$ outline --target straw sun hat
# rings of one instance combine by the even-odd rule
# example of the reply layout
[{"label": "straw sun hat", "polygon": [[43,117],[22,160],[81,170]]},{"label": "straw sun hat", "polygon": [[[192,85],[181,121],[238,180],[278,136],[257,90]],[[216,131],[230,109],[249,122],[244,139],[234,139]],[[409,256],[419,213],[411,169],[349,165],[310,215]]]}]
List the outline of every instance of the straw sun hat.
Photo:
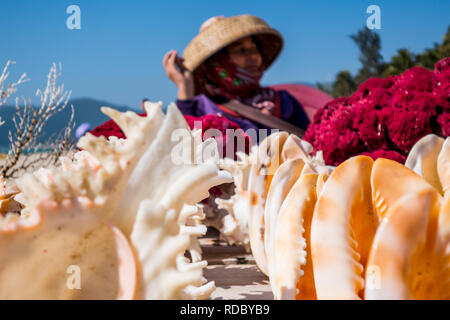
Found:
[{"label": "straw sun hat", "polygon": [[193,72],[207,59],[225,47],[238,40],[250,36],[257,36],[261,44],[261,53],[266,69],[270,66],[281,52],[283,45],[283,39],[280,33],[276,30],[270,27],[264,20],[252,15],[240,15],[227,18],[223,16],[214,17],[209,19],[202,24],[199,34],[188,44],[183,53],[184,65],[187,69]]}]

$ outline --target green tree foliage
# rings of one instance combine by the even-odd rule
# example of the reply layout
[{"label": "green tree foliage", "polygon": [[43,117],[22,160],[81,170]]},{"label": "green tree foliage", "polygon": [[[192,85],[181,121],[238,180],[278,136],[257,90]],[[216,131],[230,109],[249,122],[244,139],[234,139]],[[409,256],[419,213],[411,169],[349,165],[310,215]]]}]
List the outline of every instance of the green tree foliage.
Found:
[{"label": "green tree foliage", "polygon": [[434,44],[434,48],[430,49],[426,49],[423,53],[416,55],[416,64],[433,70],[435,63],[443,58],[450,56],[450,26],[449,26],[441,44]]},{"label": "green tree foliage", "polygon": [[383,58],[380,53],[381,47],[381,41],[379,35],[375,32],[367,28],[363,27],[362,29],[358,30],[356,34],[350,35],[350,37],[355,43],[358,47],[360,52],[359,60],[360,60],[362,66],[355,77],[355,81],[358,85],[363,82],[368,78],[372,76],[379,76],[382,70],[383,66]]},{"label": "green tree foliage", "polygon": [[382,75],[384,77],[392,75],[396,75],[401,73],[406,70],[416,65],[416,57],[407,49],[398,49],[397,54],[392,57],[390,63],[386,65]]},{"label": "green tree foliage", "polygon": [[356,90],[357,86],[349,70],[345,70],[340,72],[336,75],[336,79],[331,92],[332,96],[336,97],[343,96],[348,96],[353,92]]},{"label": "green tree foliage", "polygon": [[414,66],[422,66],[430,69],[434,69],[434,64],[442,58],[450,56],[450,26],[449,26],[441,44],[435,43],[433,48],[427,49],[423,52],[418,54],[411,53],[408,49],[404,48],[399,49],[395,55],[391,57],[390,62],[384,62],[381,53],[381,40],[379,36],[376,32],[365,27],[358,30],[356,34],[349,35],[358,47],[360,52],[359,59],[361,63],[361,67],[354,76],[347,70],[341,71],[337,74],[335,80],[331,83],[317,83],[318,88],[330,94],[334,97],[348,96],[352,94],[362,82],[366,81],[370,77],[385,77],[400,74],[406,70]]}]

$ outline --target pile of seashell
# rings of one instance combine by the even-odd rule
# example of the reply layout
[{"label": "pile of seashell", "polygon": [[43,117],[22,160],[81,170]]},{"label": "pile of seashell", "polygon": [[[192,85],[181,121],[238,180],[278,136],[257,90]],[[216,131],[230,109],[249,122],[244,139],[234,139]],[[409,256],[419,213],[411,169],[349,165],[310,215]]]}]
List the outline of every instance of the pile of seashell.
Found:
[{"label": "pile of seashell", "polygon": [[247,156],[241,154],[238,162],[228,160],[221,167],[233,173],[236,186],[235,195],[223,205],[228,209],[241,243],[249,243],[259,269],[268,276],[275,299],[450,299],[450,138],[444,139],[431,134],[418,141],[410,153],[405,165],[381,157],[375,161],[366,156],[352,157],[335,168],[325,166],[320,151],[313,157],[311,145],[297,137],[283,132],[278,132],[268,137]]},{"label": "pile of seashell", "polygon": [[[201,141],[201,131],[191,131],[184,118],[174,104],[169,105],[166,116],[161,111],[162,104],[146,102],[146,117],[130,112],[121,113],[109,108],[101,109],[120,126],[128,139],[96,137],[88,134],[80,139],[74,159],[62,158],[60,166],[40,169],[7,183],[0,176],[0,299],[204,299],[209,297],[215,288],[214,282],[208,282],[202,275],[207,262],[202,260],[198,238],[206,233],[200,201],[208,197],[210,187],[235,182],[235,194],[229,199],[216,199],[218,206],[229,211],[223,222],[223,231],[228,238],[251,249],[259,268],[268,276],[275,299],[450,299],[450,140],[431,135],[421,138],[411,151],[405,165],[382,158],[375,161],[366,156],[352,157],[335,168],[325,165],[321,152],[314,154],[310,144],[285,132],[273,133],[247,155],[241,153],[239,161],[224,159],[217,162],[217,145],[213,139]],[[176,130],[183,130],[188,139],[181,143],[172,137]],[[176,150],[185,156],[184,161],[173,161]],[[192,161],[192,153],[184,153],[185,148],[194,152],[194,158],[201,154],[202,161]]]}]

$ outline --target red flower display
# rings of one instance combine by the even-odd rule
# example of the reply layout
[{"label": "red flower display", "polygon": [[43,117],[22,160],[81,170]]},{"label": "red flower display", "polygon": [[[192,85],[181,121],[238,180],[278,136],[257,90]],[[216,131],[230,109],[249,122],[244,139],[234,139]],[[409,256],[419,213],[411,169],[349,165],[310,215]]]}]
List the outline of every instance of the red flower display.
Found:
[{"label": "red flower display", "polygon": [[[215,114],[205,115],[206,116],[197,117],[186,115],[184,116],[191,130],[194,129],[195,124],[199,125],[202,130],[202,138],[205,139],[211,136],[213,136],[217,142],[219,150],[223,150],[223,155],[227,155],[226,151],[227,147],[231,142],[231,139],[233,139],[234,148],[232,156],[237,160],[236,153],[238,151],[249,153],[250,145],[250,137],[244,133],[236,123],[227,119],[228,118]],[[113,120],[110,120],[88,132],[96,136],[103,136],[107,138],[111,136],[115,136],[119,138],[127,138],[120,128]],[[239,150],[238,147],[239,141],[245,141],[245,143]],[[216,129],[217,131],[207,131],[210,129]],[[230,135],[231,131],[226,131],[231,129],[234,134]],[[141,113],[140,116],[145,116],[145,113]]]},{"label": "red flower display", "polygon": [[[210,114],[199,117],[185,115],[185,118],[191,130],[200,124],[202,131],[202,136],[203,140],[212,137],[216,140],[219,150],[222,150],[222,156],[228,156],[229,154],[237,161],[236,151],[241,151],[248,154],[250,149],[250,138],[239,126],[239,125],[223,116],[215,114]],[[231,144],[232,142],[234,149],[230,150],[228,155],[227,152],[227,146]],[[217,129],[215,130],[209,130],[211,129]]]},{"label": "red flower display", "polygon": [[419,67],[414,67],[397,76],[391,76],[384,79],[380,78],[371,78],[360,85],[355,93],[349,98],[345,97],[336,99],[328,103],[316,113],[313,123],[309,127],[303,138],[313,144],[315,150],[322,150],[325,162],[329,165],[338,165],[350,157],[362,154],[370,156],[375,160],[380,157],[391,159],[403,163],[412,146],[421,138],[426,135],[432,133],[445,137],[450,136],[450,58],[445,58],[436,63],[434,71]]}]

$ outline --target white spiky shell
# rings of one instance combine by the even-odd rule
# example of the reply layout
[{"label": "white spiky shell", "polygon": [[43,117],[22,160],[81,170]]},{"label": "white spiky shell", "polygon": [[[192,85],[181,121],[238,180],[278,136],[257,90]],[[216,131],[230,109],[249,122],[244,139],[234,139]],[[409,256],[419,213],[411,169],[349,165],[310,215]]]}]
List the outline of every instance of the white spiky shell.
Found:
[{"label": "white spiky shell", "polygon": [[[207,145],[212,145],[213,141],[196,142],[183,117],[174,104],[169,105],[166,117],[161,112],[161,104],[146,103],[147,117],[141,117],[132,112],[121,113],[108,108],[102,108],[122,129],[128,139],[96,137],[89,134],[79,140],[79,146],[85,150],[77,153],[74,161],[63,159],[61,168],[40,169],[15,181],[20,192],[17,197],[25,207],[20,214],[8,213],[0,218],[0,296],[4,298],[85,298],[196,299],[207,298],[214,288],[214,283],[206,283],[201,273],[207,262],[201,260],[201,253],[196,238],[207,230],[200,223],[202,214],[196,203],[208,195],[208,189],[215,185],[231,181],[231,175],[219,169],[213,158],[200,163],[189,161],[174,164],[172,151],[190,146],[188,153]],[[66,268],[76,265],[81,271],[81,288],[71,288],[67,284]],[[171,133],[180,129],[188,140],[176,141]],[[185,250],[191,251],[192,261],[184,259]]]}]

